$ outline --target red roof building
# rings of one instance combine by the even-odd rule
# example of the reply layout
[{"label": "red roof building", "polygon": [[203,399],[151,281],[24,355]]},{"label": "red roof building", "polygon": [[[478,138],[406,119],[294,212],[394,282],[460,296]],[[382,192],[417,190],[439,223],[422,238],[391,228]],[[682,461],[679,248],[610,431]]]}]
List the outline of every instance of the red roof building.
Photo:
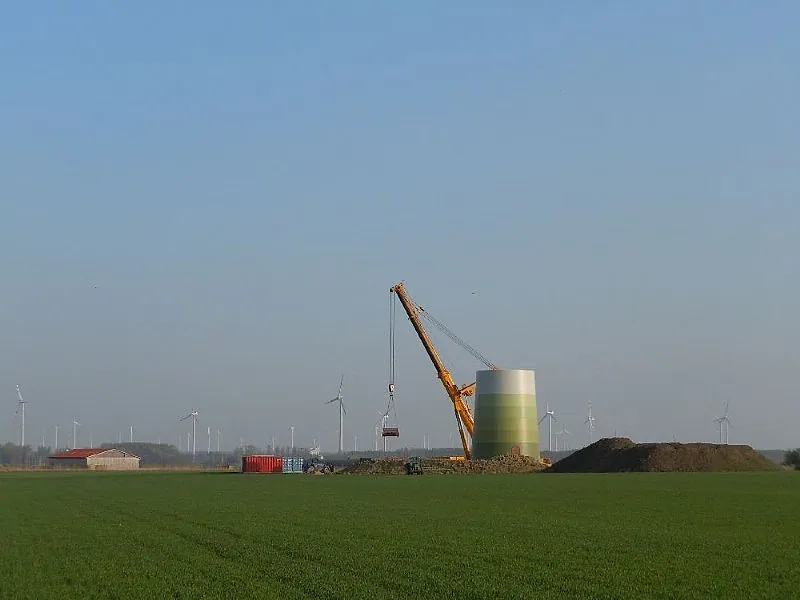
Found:
[{"label": "red roof building", "polygon": [[139,468],[139,457],[124,450],[113,448],[78,448],[54,454],[48,457],[50,465],[55,467],[100,470],[131,470]]},{"label": "red roof building", "polygon": [[75,449],[68,450],[49,456],[50,459],[63,458],[87,458],[99,454],[109,449],[106,448],[81,448]]}]

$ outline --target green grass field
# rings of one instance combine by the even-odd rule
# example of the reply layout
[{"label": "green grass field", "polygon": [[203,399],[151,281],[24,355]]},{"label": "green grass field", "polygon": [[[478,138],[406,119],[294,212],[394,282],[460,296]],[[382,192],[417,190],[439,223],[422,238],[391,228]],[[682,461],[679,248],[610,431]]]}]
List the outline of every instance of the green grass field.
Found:
[{"label": "green grass field", "polygon": [[664,474],[395,477],[209,474],[188,473],[0,473],[0,599],[229,598],[457,599],[644,598],[761,598],[773,600],[800,594],[800,473]]}]

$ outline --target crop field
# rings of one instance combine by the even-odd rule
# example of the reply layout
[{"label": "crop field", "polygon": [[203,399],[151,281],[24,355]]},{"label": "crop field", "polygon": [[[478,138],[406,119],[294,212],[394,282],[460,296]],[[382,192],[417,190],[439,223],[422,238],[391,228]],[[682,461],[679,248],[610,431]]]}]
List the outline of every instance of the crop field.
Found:
[{"label": "crop field", "polygon": [[0,473],[0,599],[174,599],[205,598],[452,599],[754,598],[775,599],[795,597],[800,587],[800,474],[783,472],[726,474],[502,475],[397,477],[85,472],[81,473]]}]

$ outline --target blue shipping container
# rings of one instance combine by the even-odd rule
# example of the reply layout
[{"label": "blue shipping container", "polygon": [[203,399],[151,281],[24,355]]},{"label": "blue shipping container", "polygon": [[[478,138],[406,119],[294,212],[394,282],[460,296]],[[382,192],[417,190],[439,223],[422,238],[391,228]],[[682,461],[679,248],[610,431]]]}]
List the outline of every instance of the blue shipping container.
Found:
[{"label": "blue shipping container", "polygon": [[282,470],[283,473],[303,473],[303,458],[299,457],[283,457],[283,461]]}]

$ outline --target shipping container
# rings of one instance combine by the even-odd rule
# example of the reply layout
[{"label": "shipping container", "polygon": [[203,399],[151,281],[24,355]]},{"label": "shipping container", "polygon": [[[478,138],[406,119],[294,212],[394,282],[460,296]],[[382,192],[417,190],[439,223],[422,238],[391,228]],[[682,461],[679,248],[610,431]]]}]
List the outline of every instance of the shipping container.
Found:
[{"label": "shipping container", "polygon": [[283,473],[283,459],[281,456],[269,455],[247,455],[242,457],[242,473]]},{"label": "shipping container", "polygon": [[282,462],[282,473],[303,473],[303,459],[299,457],[283,457]]}]

